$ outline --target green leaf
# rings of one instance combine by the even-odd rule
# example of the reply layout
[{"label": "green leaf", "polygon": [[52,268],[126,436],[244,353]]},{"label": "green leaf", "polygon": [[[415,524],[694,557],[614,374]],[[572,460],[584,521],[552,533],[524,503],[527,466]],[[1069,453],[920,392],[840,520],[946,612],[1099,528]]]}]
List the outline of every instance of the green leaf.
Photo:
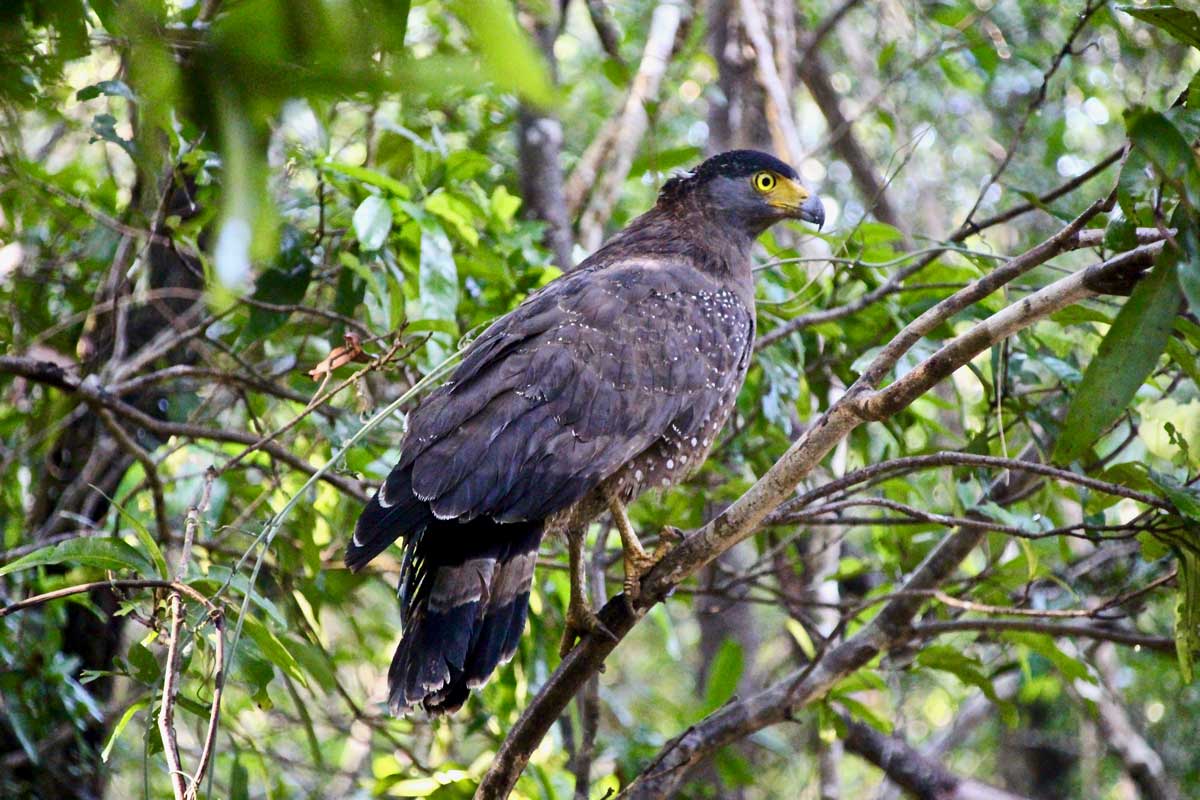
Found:
[{"label": "green leaf", "polygon": [[41,762],[37,744],[37,738],[30,730],[32,721],[22,703],[5,704],[6,719],[22,748],[32,764],[37,765]]},{"label": "green leaf", "polygon": [[722,705],[735,695],[744,670],[744,655],[741,645],[733,639],[726,639],[719,648],[711,664],[705,690],[703,714],[707,715]]},{"label": "green leaf", "polygon": [[[1175,240],[1183,251],[1179,254],[1178,271],[1179,283],[1191,309],[1195,311],[1200,310],[1200,219],[1195,208],[1190,212],[1181,208],[1173,216],[1173,221],[1179,226]],[[1193,359],[1193,370],[1188,370],[1190,375],[1195,368]]]},{"label": "green leaf", "polygon": [[521,207],[522,199],[509,193],[506,187],[499,185],[493,190],[490,200],[490,205],[493,215],[504,225],[506,229],[510,227],[517,211]]},{"label": "green leaf", "polygon": [[363,250],[372,251],[380,249],[384,244],[391,229],[393,221],[393,214],[390,204],[384,199],[376,195],[370,195],[360,204],[353,215],[352,221],[355,233]]},{"label": "green leaf", "polygon": [[1,567],[0,576],[31,567],[61,564],[70,564],[112,570],[130,570],[141,575],[152,576],[156,574],[154,567],[141,553],[120,539],[109,537],[79,537],[37,550]]},{"label": "green leaf", "polygon": [[1177,250],[1168,246],[1163,251],[1150,275],[1140,282],[1122,308],[1089,365],[1068,410],[1066,419],[1054,451],[1054,461],[1067,464],[1082,457],[1106,428],[1119,418],[1145,380],[1153,371],[1166,346],[1182,298],[1176,277]]},{"label": "green leaf", "polygon": [[1150,160],[1140,148],[1130,149],[1118,177],[1117,188],[1118,202],[1125,217],[1134,221],[1142,219],[1138,214],[1138,203],[1145,200],[1157,185],[1157,181],[1153,178]]},{"label": "green leaf", "polygon": [[112,114],[103,113],[94,117],[91,126],[94,137],[91,141],[103,140],[115,144],[127,153],[132,159],[137,160],[136,145],[130,140],[123,138],[116,130],[116,119]]},{"label": "green leaf", "polygon": [[473,246],[477,245],[479,241],[478,233],[471,224],[472,213],[470,207],[459,198],[446,191],[437,191],[425,199],[424,206],[427,210],[439,217],[449,225],[459,237]]},{"label": "green leaf", "polygon": [[794,618],[788,618],[785,623],[785,627],[792,636],[806,657],[810,660],[814,659],[816,655],[816,648],[804,625]]},{"label": "green leaf", "polygon": [[1136,535],[1140,545],[1141,556],[1146,562],[1151,563],[1167,556],[1173,552],[1168,545],[1156,538],[1150,533],[1144,531]]},{"label": "green leaf", "polygon": [[515,92],[537,105],[547,108],[553,99],[553,91],[544,60],[517,23],[512,5],[502,0],[459,0],[450,5],[454,12],[469,28],[485,73],[503,90]]},{"label": "green leaf", "polygon": [[951,673],[964,683],[978,687],[994,703],[1000,703],[991,681],[980,671],[981,663],[948,646],[934,645],[925,648],[917,655],[917,663],[928,668]]},{"label": "green leaf", "polygon": [[1163,177],[1181,189],[1192,206],[1200,209],[1200,167],[1186,137],[1168,117],[1158,112],[1141,108],[1136,108],[1126,113],[1126,124],[1129,137],[1135,147],[1146,155]]},{"label": "green leaf", "polygon": [[1167,344],[1167,352],[1170,357],[1191,379],[1196,388],[1200,388],[1200,366],[1195,355],[1189,352],[1185,344],[1174,338],[1170,338]]},{"label": "green leaf", "polygon": [[[264,271],[257,279],[253,296],[254,300],[275,305],[292,305],[300,303],[306,294],[311,277],[312,262],[309,256],[311,244],[301,231],[291,226],[285,226],[281,233],[280,251],[275,266]],[[291,315],[287,312],[278,312],[252,305],[248,322],[239,337],[239,343],[245,345],[261,339],[281,327]]]},{"label": "green leaf", "polygon": [[249,800],[249,776],[248,771],[241,761],[240,753],[236,753],[230,768],[229,793],[230,800]]},{"label": "green leaf", "polygon": [[1152,470],[1148,470],[1149,477],[1159,495],[1173,504],[1180,514],[1194,521],[1200,522],[1200,493],[1186,487],[1182,485],[1171,476]]},{"label": "green leaf", "polygon": [[1162,30],[1177,40],[1193,47],[1200,47],[1200,18],[1193,12],[1179,8],[1172,4],[1161,4],[1150,6],[1118,5],[1118,9]]},{"label": "green leaf", "polygon": [[1121,214],[1114,214],[1106,226],[1103,244],[1106,249],[1119,252],[1134,248],[1137,243],[1136,234],[1137,224]]},{"label": "green leaf", "polygon": [[[353,318],[359,305],[364,299],[367,282],[360,279],[356,281],[356,272],[352,269],[343,265],[340,271],[336,287],[333,310],[343,316]],[[331,340],[336,341],[344,334],[344,326],[339,322],[335,327]]]},{"label": "green leaf", "polygon": [[337,172],[355,180],[380,189],[402,199],[407,199],[412,195],[409,187],[394,178],[380,172],[362,167],[342,162],[328,161],[321,165],[326,171]]},{"label": "green leaf", "polygon": [[446,176],[450,181],[459,182],[470,180],[488,171],[493,165],[493,161],[482,154],[472,150],[458,150],[450,154],[446,160]]},{"label": "green leaf", "polygon": [[431,221],[422,224],[420,245],[419,274],[420,310],[422,318],[455,321],[459,296],[458,274],[449,239],[442,227]]},{"label": "green leaf", "polygon": [[836,699],[837,703],[843,706],[852,717],[862,721],[884,734],[891,735],[893,731],[893,726],[890,720],[867,705],[853,698],[839,695]]},{"label": "green leaf", "polygon": [[1070,680],[1081,680],[1091,683],[1095,683],[1095,678],[1083,662],[1064,653],[1057,645],[1052,637],[1046,634],[1010,631],[1002,634],[1003,638],[1025,646],[1048,661],[1066,678]]},{"label": "green leaf", "polygon": [[307,678],[300,668],[299,664],[284,644],[270,629],[250,615],[246,615],[244,619],[244,630],[266,658],[290,677],[298,681],[307,688]]},{"label": "green leaf", "polygon": [[[1177,594],[1175,613],[1175,631],[1176,649],[1182,677],[1189,683],[1194,679],[1194,664],[1200,657],[1200,525],[1190,524],[1181,530],[1166,528],[1151,532],[1158,540],[1170,546],[1178,561]],[[1193,521],[1200,519],[1200,498],[1168,477],[1152,473],[1155,482],[1183,514]]]},{"label": "green leaf", "polygon": [[127,652],[126,659],[131,669],[131,678],[148,686],[155,685],[161,677],[161,667],[152,653],[141,642],[134,642]]},{"label": "green leaf", "polygon": [[1074,305],[1063,309],[1051,315],[1050,319],[1059,324],[1065,326],[1089,322],[1096,322],[1106,325],[1111,325],[1114,316],[1102,310],[1081,305]]},{"label": "green leaf", "polygon": [[107,763],[114,745],[137,712],[147,707],[150,703],[146,697],[131,704],[124,712],[115,724],[103,749],[101,755],[102,762]]},{"label": "green leaf", "polygon": [[84,87],[76,92],[76,99],[81,102],[93,99],[102,95],[120,97],[132,101],[136,99],[131,89],[123,80],[106,80]]},{"label": "green leaf", "polygon": [[286,619],[274,602],[253,590],[247,576],[222,565],[209,565],[204,576],[190,579],[187,584],[207,594],[213,594],[227,585],[244,595],[249,591],[251,592],[251,602],[270,617],[272,621],[281,627],[286,627]]},{"label": "green leaf", "polygon": [[1181,674],[1184,680],[1189,683],[1194,679],[1194,664],[1200,657],[1200,556],[1194,550],[1178,550],[1177,554],[1179,559],[1179,571],[1177,597],[1175,612],[1175,630],[1176,648]]},{"label": "green leaf", "polygon": [[452,336],[456,336],[458,332],[457,326],[453,321],[432,319],[422,319],[410,322],[405,328],[405,332],[409,334],[419,333],[428,331],[444,333]]},{"label": "green leaf", "polygon": [[675,148],[653,149],[635,158],[630,168],[630,176],[639,175],[651,170],[661,173],[668,173],[673,169],[690,166],[703,159],[703,150],[695,146],[685,146]]},{"label": "green leaf", "polygon": [[156,570],[159,578],[167,581],[170,577],[169,570],[164,556],[159,546],[145,525],[139,520],[127,512],[121,505],[110,499],[111,504],[125,520],[131,525],[144,551],[148,555]]}]

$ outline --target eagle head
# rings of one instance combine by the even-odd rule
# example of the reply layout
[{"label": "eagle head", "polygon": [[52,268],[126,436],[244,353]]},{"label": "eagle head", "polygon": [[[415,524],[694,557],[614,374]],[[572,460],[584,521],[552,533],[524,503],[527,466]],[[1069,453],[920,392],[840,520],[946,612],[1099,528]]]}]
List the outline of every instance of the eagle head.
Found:
[{"label": "eagle head", "polygon": [[699,206],[725,224],[736,226],[754,237],[775,223],[787,219],[798,219],[810,222],[820,228],[824,221],[824,210],[820,200],[799,182],[799,177],[792,167],[772,155],[755,150],[733,150],[711,157],[691,172],[671,179],[661,189],[658,204],[660,208],[669,209]]}]

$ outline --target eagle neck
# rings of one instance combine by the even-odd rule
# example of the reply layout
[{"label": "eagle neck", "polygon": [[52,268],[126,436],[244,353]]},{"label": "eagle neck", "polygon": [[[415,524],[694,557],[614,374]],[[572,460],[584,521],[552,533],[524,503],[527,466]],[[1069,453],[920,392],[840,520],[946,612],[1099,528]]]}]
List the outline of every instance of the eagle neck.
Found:
[{"label": "eagle neck", "polygon": [[739,294],[753,293],[753,280],[750,255],[755,237],[749,232],[715,219],[701,207],[685,202],[665,208],[662,203],[637,218],[607,242],[587,260],[599,267],[640,257],[658,260],[677,259],[688,263]]}]

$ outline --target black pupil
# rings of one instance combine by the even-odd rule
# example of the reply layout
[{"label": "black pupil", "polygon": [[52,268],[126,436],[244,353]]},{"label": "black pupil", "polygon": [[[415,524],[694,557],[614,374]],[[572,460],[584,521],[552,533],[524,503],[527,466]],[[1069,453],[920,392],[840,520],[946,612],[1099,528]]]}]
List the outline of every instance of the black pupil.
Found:
[{"label": "black pupil", "polygon": [[764,188],[769,188],[773,184],[773,180],[770,175],[763,174],[765,175],[760,175],[759,181],[760,185]]}]

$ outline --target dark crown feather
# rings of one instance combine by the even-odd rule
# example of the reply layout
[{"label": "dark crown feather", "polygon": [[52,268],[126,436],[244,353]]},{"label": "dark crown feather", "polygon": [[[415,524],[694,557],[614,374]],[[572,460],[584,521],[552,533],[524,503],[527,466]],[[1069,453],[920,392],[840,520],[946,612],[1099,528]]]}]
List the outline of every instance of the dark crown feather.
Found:
[{"label": "dark crown feather", "polygon": [[711,157],[689,172],[684,173],[671,178],[661,187],[659,201],[672,201],[716,177],[742,178],[750,176],[760,171],[771,171],[789,179],[797,180],[798,176],[793,168],[779,159],[767,153],[754,150],[731,150]]}]

